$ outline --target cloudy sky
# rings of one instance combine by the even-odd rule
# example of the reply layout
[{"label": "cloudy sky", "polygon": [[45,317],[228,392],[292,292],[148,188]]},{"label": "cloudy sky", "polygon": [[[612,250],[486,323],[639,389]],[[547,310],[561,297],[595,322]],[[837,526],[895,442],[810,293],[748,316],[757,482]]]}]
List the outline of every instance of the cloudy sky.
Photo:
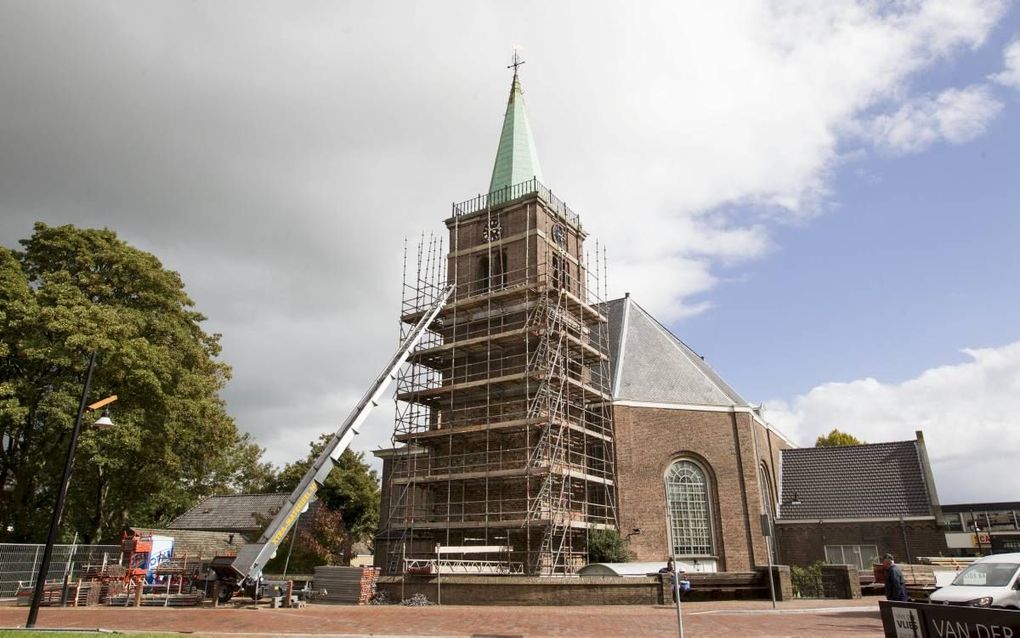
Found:
[{"label": "cloudy sky", "polygon": [[[766,402],[770,421],[803,445],[836,426],[871,442],[908,439],[923,428],[943,502],[1020,500],[1014,468],[1020,448],[1020,214],[1020,7],[997,1],[635,3],[145,2],[0,2],[0,240],[9,247],[30,234],[33,221],[110,228],[181,273],[211,331],[220,332],[234,378],[226,394],[231,412],[279,464],[303,455],[309,439],[338,425],[396,346],[404,238],[442,230],[451,202],[469,199],[488,185],[510,79],[506,66],[513,45],[521,46],[523,86],[546,180],[608,249],[610,293],[632,295],[702,354],[751,402]],[[378,408],[357,444],[360,450],[388,444],[393,409]]]}]

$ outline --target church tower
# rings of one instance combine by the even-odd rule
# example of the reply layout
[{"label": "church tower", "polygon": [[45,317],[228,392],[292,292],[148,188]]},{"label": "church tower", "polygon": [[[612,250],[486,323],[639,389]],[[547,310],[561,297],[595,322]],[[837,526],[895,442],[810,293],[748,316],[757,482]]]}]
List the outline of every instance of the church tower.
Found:
[{"label": "church tower", "polygon": [[511,88],[488,192],[455,205],[445,222],[450,240],[444,260],[440,241],[426,241],[418,254],[416,281],[406,283],[401,322],[409,330],[444,286],[456,284],[455,293],[399,377],[393,449],[376,452],[384,461],[381,528],[376,545],[376,562],[388,575],[426,570],[426,560],[439,556],[441,573],[570,574],[586,563],[589,536],[617,528],[607,320],[601,300],[597,251],[593,267],[585,253],[586,234],[577,215],[544,184],[518,74],[520,63],[515,53]]}]

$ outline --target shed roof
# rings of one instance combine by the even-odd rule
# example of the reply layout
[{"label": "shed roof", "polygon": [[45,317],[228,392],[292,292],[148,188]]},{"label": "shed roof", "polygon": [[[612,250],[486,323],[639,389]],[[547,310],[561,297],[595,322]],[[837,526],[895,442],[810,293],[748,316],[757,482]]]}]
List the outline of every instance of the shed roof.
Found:
[{"label": "shed roof", "polygon": [[190,558],[212,558],[233,553],[247,543],[241,535],[224,532],[202,531],[178,529],[160,529],[132,527],[133,531],[174,538],[174,555],[182,558],[185,554]]},{"label": "shed roof", "polygon": [[847,446],[786,449],[781,452],[782,491],[779,520],[855,519],[911,517],[934,515],[916,440]]},{"label": "shed roof", "polygon": [[246,533],[260,532],[266,525],[268,519],[275,515],[287,500],[288,494],[282,493],[272,494],[252,494],[211,496],[189,510],[169,524],[169,529],[183,529]]}]

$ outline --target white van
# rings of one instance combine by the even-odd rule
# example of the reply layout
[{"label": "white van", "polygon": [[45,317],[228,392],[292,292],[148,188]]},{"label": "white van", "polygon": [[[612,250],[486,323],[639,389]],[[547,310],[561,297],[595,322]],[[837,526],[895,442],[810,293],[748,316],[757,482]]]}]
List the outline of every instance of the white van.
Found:
[{"label": "white van", "polygon": [[933,603],[987,607],[1001,607],[1015,609],[1020,609],[1020,553],[991,555],[978,559],[956,576],[951,585],[941,588],[931,594],[929,600]]}]

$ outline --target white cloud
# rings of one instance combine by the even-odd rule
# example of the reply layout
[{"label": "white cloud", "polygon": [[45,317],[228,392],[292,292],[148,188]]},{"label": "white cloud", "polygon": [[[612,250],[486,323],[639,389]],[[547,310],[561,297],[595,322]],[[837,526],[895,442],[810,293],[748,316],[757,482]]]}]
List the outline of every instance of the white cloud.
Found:
[{"label": "white cloud", "polygon": [[993,75],[991,79],[1005,86],[1020,89],[1020,39],[1016,39],[1004,49],[1004,70],[997,74]]},{"label": "white cloud", "polygon": [[870,442],[913,439],[915,430],[923,430],[941,500],[945,502],[1017,500],[1016,457],[1020,446],[1020,341],[997,348],[965,349],[970,361],[932,368],[905,382],[892,384],[869,378],[848,382],[823,384],[798,397],[790,404],[780,401],[767,402],[769,420],[800,443],[811,445],[817,436],[827,433],[834,427]]},{"label": "white cloud", "polygon": [[907,101],[895,112],[878,116],[865,126],[866,133],[876,145],[894,153],[905,153],[920,152],[935,143],[943,140],[955,144],[966,143],[983,134],[989,124],[1003,108],[1003,104],[994,98],[988,86],[979,84],[960,89],[948,89],[935,96],[922,96]]},{"label": "white cloud", "polygon": [[[609,237],[610,268],[644,271],[656,278],[657,296],[637,298],[665,321],[705,307],[689,298],[710,289],[718,263],[757,259],[768,252],[770,224],[808,219],[830,198],[829,179],[841,163],[842,146],[876,109],[896,111],[912,97],[908,88],[914,75],[965,49],[979,47],[1004,10],[1001,2],[937,2],[881,5],[866,3],[796,3],[645,8],[606,23],[588,25],[590,38],[603,44],[598,65],[589,64],[591,48],[575,35],[571,48],[557,53],[570,76],[545,78],[546,67],[529,69],[525,79],[548,178],[558,180],[594,232]],[[940,134],[958,143],[979,132],[962,117],[973,112],[974,90],[947,94],[939,112]],[[663,263],[700,261],[708,287],[686,287],[687,278],[673,278],[674,284],[662,283]],[[562,86],[572,86],[584,104],[582,118],[575,109],[552,109],[538,97],[555,93]],[[642,286],[619,276],[613,278],[615,294]],[[744,211],[721,220],[703,215],[704,210]],[[576,153],[586,161],[558,161]],[[545,45],[539,46],[538,60],[545,58]]]}]

